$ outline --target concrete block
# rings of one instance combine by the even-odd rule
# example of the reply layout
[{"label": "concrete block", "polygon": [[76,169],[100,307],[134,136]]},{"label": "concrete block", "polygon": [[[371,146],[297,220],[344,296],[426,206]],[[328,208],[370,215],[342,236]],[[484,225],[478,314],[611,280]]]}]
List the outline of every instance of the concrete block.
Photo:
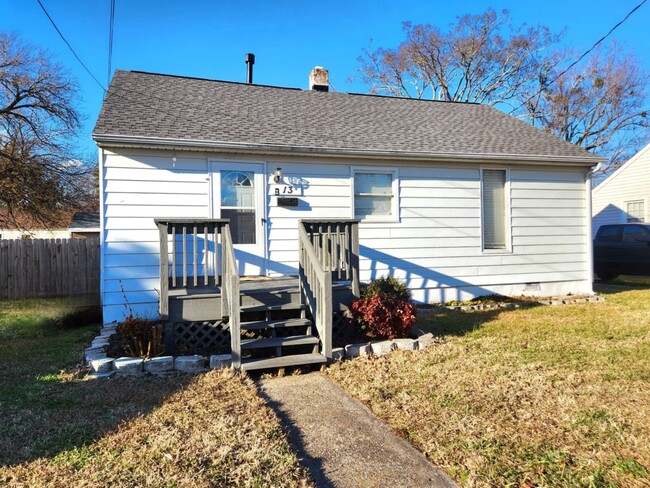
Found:
[{"label": "concrete block", "polygon": [[337,348],[333,348],[332,351],[332,360],[336,361],[340,361],[344,359],[345,359],[345,348],[339,347]]},{"label": "concrete block", "polygon": [[180,356],[175,359],[175,369],[178,371],[188,373],[196,373],[200,372],[205,371],[205,357],[198,355],[193,355],[191,356]]},{"label": "concrete block", "polygon": [[96,373],[105,373],[113,371],[113,366],[114,358],[103,358],[101,359],[95,359],[90,361],[90,368],[91,372]]},{"label": "concrete block", "polygon": [[231,367],[232,363],[232,354],[221,354],[217,355],[210,355],[209,365],[210,369],[226,369]]},{"label": "concrete block", "polygon": [[148,373],[157,374],[174,370],[174,358],[171,356],[162,356],[143,360],[144,371]]},{"label": "concrete block", "polygon": [[88,374],[87,378],[90,379],[100,379],[109,378],[113,377],[116,373],[115,371],[108,371],[110,372],[105,372],[101,373],[97,372],[92,372]]},{"label": "concrete block", "polygon": [[414,339],[406,338],[400,338],[393,341],[399,350],[418,350],[418,341]]},{"label": "concrete block", "polygon": [[371,347],[372,353],[376,356],[381,356],[385,355],[389,353],[397,348],[396,344],[393,341],[387,340],[383,341],[371,342]]},{"label": "concrete block", "polygon": [[432,345],[436,343],[435,339],[433,337],[429,338],[420,338],[416,341],[418,341],[418,349],[422,350],[427,348]]},{"label": "concrete block", "polygon": [[345,356],[348,358],[362,357],[369,356],[372,352],[371,346],[366,343],[360,343],[356,344],[350,344],[345,346]]},{"label": "concrete block", "polygon": [[143,375],[143,364],[144,360],[141,358],[135,358],[123,357],[114,360],[113,365],[114,370],[120,375]]},{"label": "concrete block", "polygon": [[95,348],[91,349],[86,349],[84,353],[84,357],[87,364],[88,363],[93,360],[99,359],[103,359],[107,357],[107,354],[105,348]]},{"label": "concrete block", "polygon": [[117,333],[118,332],[114,329],[107,329],[105,328],[100,331],[100,335],[96,338],[109,338]]}]

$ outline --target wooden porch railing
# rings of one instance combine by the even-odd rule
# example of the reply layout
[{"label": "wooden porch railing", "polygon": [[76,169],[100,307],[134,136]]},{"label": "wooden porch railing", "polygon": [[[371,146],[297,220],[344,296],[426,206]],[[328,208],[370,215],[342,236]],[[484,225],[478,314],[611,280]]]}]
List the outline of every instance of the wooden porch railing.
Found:
[{"label": "wooden porch railing", "polygon": [[219,286],[221,282],[220,260],[218,250],[222,240],[223,228],[229,224],[227,219],[155,219],[159,231],[160,251],[160,313],[163,318],[168,317],[168,297],[170,289],[187,288],[206,288]]},{"label": "wooden porch railing", "polygon": [[353,296],[359,297],[358,238],[358,221],[350,220],[342,221],[302,220],[299,224],[299,283],[301,302],[307,305],[313,318],[321,340],[321,352],[328,360],[332,360],[332,321],[333,317],[332,298],[332,279],[351,281]]},{"label": "wooden porch railing", "polygon": [[240,320],[240,280],[238,272],[238,266],[236,261],[231,233],[229,223],[222,227],[222,318],[228,316],[231,339],[232,366],[235,370],[239,370],[241,366],[241,343]]}]

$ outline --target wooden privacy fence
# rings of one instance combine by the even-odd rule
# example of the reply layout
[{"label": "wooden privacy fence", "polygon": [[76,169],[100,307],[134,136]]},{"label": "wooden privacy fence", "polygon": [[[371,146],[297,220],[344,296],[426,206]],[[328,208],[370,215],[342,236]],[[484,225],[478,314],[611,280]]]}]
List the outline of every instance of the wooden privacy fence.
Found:
[{"label": "wooden privacy fence", "polygon": [[98,238],[87,239],[40,239],[18,240],[0,240],[0,299],[18,299],[99,293],[100,255]]}]

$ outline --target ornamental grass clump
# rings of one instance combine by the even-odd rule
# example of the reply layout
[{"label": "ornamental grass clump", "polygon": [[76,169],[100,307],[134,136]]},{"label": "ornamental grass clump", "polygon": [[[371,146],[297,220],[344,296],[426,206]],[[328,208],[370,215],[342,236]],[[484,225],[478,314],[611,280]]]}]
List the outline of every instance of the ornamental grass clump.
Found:
[{"label": "ornamental grass clump", "polygon": [[163,329],[161,324],[155,321],[138,317],[129,316],[122,322],[118,323],[117,328],[117,332],[121,343],[117,347],[123,349],[123,352],[130,356],[148,358],[162,355],[164,351],[163,342]]},{"label": "ornamental grass clump", "polygon": [[417,310],[410,298],[410,292],[406,286],[395,278],[388,276],[376,280],[365,286],[362,292],[362,298],[353,302],[350,308],[354,320],[367,334],[378,337],[386,337],[390,339],[408,337],[410,329],[416,321]]}]

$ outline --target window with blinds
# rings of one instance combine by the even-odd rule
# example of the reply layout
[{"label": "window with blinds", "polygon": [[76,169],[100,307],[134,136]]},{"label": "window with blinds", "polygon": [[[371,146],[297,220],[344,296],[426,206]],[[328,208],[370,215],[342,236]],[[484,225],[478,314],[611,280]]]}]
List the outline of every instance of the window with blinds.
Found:
[{"label": "window with blinds", "polygon": [[506,183],[507,177],[506,170],[482,170],[482,211],[483,249],[489,250],[491,249],[504,250],[508,248],[507,243],[507,216]]}]

